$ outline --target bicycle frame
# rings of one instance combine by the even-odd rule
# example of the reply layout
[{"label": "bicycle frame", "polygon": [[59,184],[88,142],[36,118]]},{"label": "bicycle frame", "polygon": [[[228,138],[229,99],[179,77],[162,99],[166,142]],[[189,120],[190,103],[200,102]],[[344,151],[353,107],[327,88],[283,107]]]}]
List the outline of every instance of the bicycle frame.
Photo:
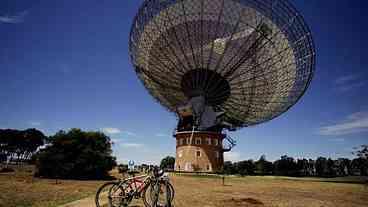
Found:
[{"label": "bicycle frame", "polygon": [[133,190],[134,195],[140,197],[141,197],[141,194],[146,186],[150,183],[150,177],[147,175],[141,175],[143,176],[138,176],[129,178],[122,181],[121,182],[119,185],[127,184],[130,189]]}]

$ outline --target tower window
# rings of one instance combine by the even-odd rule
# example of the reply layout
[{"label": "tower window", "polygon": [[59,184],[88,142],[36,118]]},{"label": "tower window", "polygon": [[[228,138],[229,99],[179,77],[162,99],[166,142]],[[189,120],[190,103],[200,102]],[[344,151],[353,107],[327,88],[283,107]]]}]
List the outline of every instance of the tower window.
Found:
[{"label": "tower window", "polygon": [[186,143],[187,145],[192,144],[190,142],[190,138],[188,138],[190,137],[186,138]]},{"label": "tower window", "polygon": [[184,145],[183,144],[184,139],[180,139],[180,145]]},{"label": "tower window", "polygon": [[201,151],[196,151],[196,156],[199,157],[201,156]]},{"label": "tower window", "polygon": [[200,145],[201,143],[201,138],[196,138],[196,145]]},{"label": "tower window", "polygon": [[211,145],[211,138],[206,138],[207,144],[210,145]]},{"label": "tower window", "polygon": [[217,150],[215,153],[216,158],[218,159],[220,156],[220,154]]}]

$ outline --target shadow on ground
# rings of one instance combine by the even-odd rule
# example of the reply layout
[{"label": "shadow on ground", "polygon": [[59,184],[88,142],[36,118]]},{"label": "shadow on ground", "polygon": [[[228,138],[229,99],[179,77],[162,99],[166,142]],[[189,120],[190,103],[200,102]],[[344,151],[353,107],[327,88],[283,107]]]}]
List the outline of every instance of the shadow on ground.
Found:
[{"label": "shadow on ground", "polygon": [[224,200],[223,201],[224,206],[257,206],[264,206],[264,203],[262,201],[252,198],[233,198]]}]

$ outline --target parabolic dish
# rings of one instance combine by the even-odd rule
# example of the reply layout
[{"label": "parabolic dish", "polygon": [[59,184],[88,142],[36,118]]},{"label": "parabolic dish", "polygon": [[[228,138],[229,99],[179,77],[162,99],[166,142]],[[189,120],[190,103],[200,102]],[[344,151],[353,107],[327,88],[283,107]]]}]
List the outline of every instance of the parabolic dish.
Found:
[{"label": "parabolic dish", "polygon": [[313,40],[309,29],[302,17],[288,0],[145,0],[136,16],[132,25],[129,43],[130,54],[132,62],[139,77],[152,96],[169,110],[175,112],[177,107],[186,103],[191,97],[202,95],[206,98],[206,104],[214,107],[215,111],[224,112],[224,120],[234,127],[243,127],[258,124],[272,119],[286,111],[298,101],[308,87],[313,76],[315,65],[315,52]]}]

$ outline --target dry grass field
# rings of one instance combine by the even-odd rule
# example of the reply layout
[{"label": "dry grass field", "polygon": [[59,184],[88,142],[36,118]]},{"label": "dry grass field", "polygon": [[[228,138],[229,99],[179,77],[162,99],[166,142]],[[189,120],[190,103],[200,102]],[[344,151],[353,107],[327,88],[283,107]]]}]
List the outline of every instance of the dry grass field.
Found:
[{"label": "dry grass field", "polygon": [[[233,207],[237,206],[252,207],[270,206],[285,207],[346,207],[354,206],[359,207],[364,207],[368,206],[368,186],[363,184],[343,183],[347,180],[341,178],[333,180],[320,179],[276,177],[227,177],[225,180],[225,186],[222,185],[222,178],[213,176],[202,176],[172,175],[171,178],[176,191],[174,206],[179,207]],[[55,180],[42,179],[32,178],[32,168],[27,168],[14,173],[0,173],[0,207],[21,207],[25,206],[40,207],[56,206],[85,197],[92,196],[96,190],[104,181],[67,181],[61,180],[59,184],[55,184]],[[132,206],[143,206],[141,201],[135,201]],[[78,206],[81,207],[91,207],[89,206]],[[330,182],[320,182],[322,181],[332,181]]]},{"label": "dry grass field", "polygon": [[0,173],[0,207],[42,207],[55,206],[85,197],[89,196],[95,192],[97,187],[105,181],[71,181],[59,180],[57,185],[56,180],[48,179],[32,178],[33,170],[33,166],[28,166],[16,170],[16,173]]},{"label": "dry grass field", "polygon": [[174,206],[228,207],[243,206],[256,207],[260,206],[289,207],[349,207],[351,206],[368,207],[368,187],[361,184],[352,184],[328,182],[320,182],[317,180],[310,181],[306,179],[293,179],[274,177],[242,177],[226,178],[224,187],[222,184],[222,180],[218,178],[205,178],[182,176],[174,176],[172,181],[177,191]]}]

